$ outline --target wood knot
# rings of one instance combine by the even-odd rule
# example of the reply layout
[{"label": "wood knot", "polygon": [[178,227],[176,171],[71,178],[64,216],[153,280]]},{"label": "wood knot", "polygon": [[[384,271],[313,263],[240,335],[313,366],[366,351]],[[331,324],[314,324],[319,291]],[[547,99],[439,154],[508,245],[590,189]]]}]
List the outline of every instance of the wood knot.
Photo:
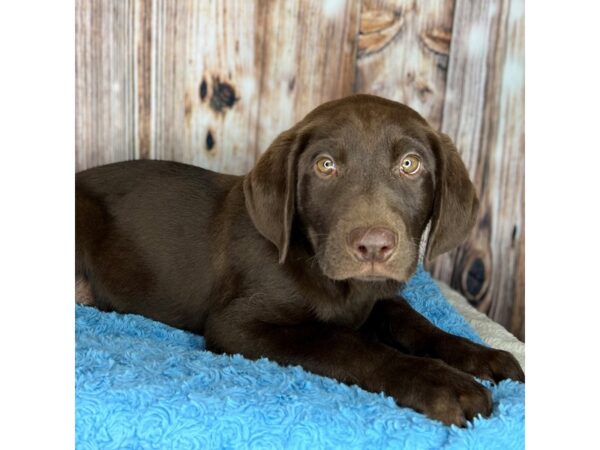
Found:
[{"label": "wood knot", "polygon": [[425,80],[420,79],[416,81],[415,86],[419,97],[422,101],[426,101],[428,96],[434,92]]},{"label": "wood knot", "polygon": [[387,11],[367,10],[361,13],[360,22],[358,48],[358,57],[365,56],[379,51],[388,45],[394,38],[398,34],[404,23],[403,17],[397,12]]},{"label": "wood knot", "polygon": [[199,88],[199,93],[201,101],[204,101],[206,98],[208,89],[206,80],[203,78]]},{"label": "wood knot", "polygon": [[213,136],[211,130],[208,130],[206,138],[206,147],[207,151],[211,151],[214,147],[215,143],[214,137]]},{"label": "wood knot", "polygon": [[486,258],[481,254],[477,254],[469,257],[464,265],[461,281],[461,291],[471,303],[476,304],[480,302],[486,295],[489,287],[490,279],[491,274],[489,264],[486,263]]},{"label": "wood knot", "polygon": [[513,227],[511,235],[511,248],[514,248],[515,242],[517,238],[518,234],[518,225],[515,224]]},{"label": "wood knot", "polygon": [[441,29],[434,29],[429,31],[423,32],[420,35],[421,40],[427,49],[433,52],[442,55],[447,56],[449,55],[449,51],[451,39],[451,33],[445,30]]},{"label": "wood knot", "polygon": [[213,88],[210,105],[213,110],[217,112],[222,112],[226,108],[232,108],[235,103],[240,99],[236,97],[236,92],[233,86],[227,82],[220,81],[218,77],[213,77]]}]

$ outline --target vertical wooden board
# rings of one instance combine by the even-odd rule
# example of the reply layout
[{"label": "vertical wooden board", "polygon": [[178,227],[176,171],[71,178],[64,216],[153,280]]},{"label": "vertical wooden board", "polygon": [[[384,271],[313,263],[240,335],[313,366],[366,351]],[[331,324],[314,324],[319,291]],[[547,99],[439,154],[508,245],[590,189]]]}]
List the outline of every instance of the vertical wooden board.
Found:
[{"label": "vertical wooden board", "polygon": [[[467,242],[457,249],[445,255],[439,256],[432,266],[433,274],[460,291],[474,304],[481,301],[483,296],[488,295],[490,278],[486,272],[491,269],[490,224],[489,212],[484,206],[482,173],[486,163],[485,150],[481,145],[481,139],[484,117],[485,84],[487,79],[489,42],[497,21],[498,0],[472,2],[457,0],[455,5],[454,20],[443,113],[442,128],[454,141],[476,187],[482,205],[476,227]],[[475,284],[478,288],[472,289]]]},{"label": "vertical wooden board", "polygon": [[134,79],[136,102],[134,122],[136,126],[135,133],[135,159],[149,159],[152,155],[151,149],[152,129],[152,80],[153,48],[152,43],[154,11],[153,0],[135,0],[134,7],[134,34],[135,38],[134,57]]},{"label": "vertical wooden board", "polygon": [[457,0],[442,125],[442,129],[454,139],[476,185],[481,203],[479,218],[474,231],[465,244],[454,251],[437,259],[433,267],[434,275],[448,282],[463,293],[473,304],[522,338],[524,330],[510,327],[513,323],[518,324],[521,313],[512,308],[517,304],[521,310],[525,299],[515,297],[523,294],[523,152],[523,64],[522,1],[497,0],[487,1]]},{"label": "vertical wooden board", "polygon": [[497,119],[485,122],[490,126],[484,130],[484,142],[490,142],[496,156],[490,164],[490,182],[487,189],[490,194],[490,205],[497,218],[492,229],[492,244],[495,254],[491,283],[495,288],[488,300],[489,304],[483,303],[480,308],[488,311],[491,317],[510,328],[515,334],[524,339],[524,220],[524,20],[524,0],[510,0],[502,3],[501,22],[498,33],[495,67],[488,89],[488,98],[491,98],[489,117]]},{"label": "vertical wooden board", "polygon": [[439,0],[423,2],[415,2],[411,0],[364,0],[362,8],[355,90],[388,98],[407,104],[423,115],[434,127],[440,128],[445,91],[447,65],[452,27],[454,0]]},{"label": "vertical wooden board", "polygon": [[183,0],[175,2],[156,0],[154,13],[153,42],[154,51],[153,64],[152,128],[153,132],[152,155],[160,159],[171,159],[201,166],[222,172],[240,174],[246,171],[254,157],[259,75],[257,68],[260,56],[255,51],[256,16],[255,2],[227,1],[198,1]]},{"label": "vertical wooden board", "polygon": [[134,122],[135,97],[133,69],[134,21],[133,1],[127,0],[116,2],[105,0],[77,0],[76,5],[76,169],[80,170],[102,164],[134,158],[135,127]]},{"label": "vertical wooden board", "polygon": [[262,153],[279,133],[287,129],[321,103],[352,94],[354,77],[360,2],[351,0],[307,0],[303,1],[281,1],[259,2],[258,28],[263,34],[259,39],[261,64],[260,105],[257,127],[257,139],[256,158]]}]

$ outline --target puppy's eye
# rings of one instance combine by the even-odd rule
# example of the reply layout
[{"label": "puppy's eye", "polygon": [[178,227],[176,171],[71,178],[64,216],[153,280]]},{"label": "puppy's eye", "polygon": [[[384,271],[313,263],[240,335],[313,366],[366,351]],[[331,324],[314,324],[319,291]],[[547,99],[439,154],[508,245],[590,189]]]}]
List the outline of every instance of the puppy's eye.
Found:
[{"label": "puppy's eye", "polygon": [[315,169],[319,175],[324,176],[328,176],[333,175],[337,172],[337,168],[335,163],[332,158],[328,157],[321,157],[316,161],[315,165]]},{"label": "puppy's eye", "polygon": [[421,166],[421,162],[420,158],[416,155],[412,154],[413,155],[408,155],[403,158],[400,165],[400,168],[403,173],[410,175],[414,175],[420,170]]}]

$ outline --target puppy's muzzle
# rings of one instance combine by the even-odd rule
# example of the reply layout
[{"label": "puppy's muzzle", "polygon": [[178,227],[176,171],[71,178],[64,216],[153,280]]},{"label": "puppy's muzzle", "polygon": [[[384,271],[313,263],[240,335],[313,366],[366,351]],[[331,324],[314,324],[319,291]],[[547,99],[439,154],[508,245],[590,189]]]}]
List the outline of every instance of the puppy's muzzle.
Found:
[{"label": "puppy's muzzle", "polygon": [[348,235],[347,243],[354,257],[360,262],[375,262],[382,263],[387,261],[393,254],[397,246],[397,237],[396,233],[389,229],[384,227],[361,227],[353,229]]}]

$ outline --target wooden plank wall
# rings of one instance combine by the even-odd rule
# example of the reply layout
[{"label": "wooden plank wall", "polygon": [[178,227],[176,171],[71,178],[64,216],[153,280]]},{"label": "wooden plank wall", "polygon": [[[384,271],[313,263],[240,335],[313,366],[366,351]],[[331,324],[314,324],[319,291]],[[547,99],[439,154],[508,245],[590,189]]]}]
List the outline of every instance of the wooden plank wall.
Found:
[{"label": "wooden plank wall", "polygon": [[433,272],[438,278],[449,281],[480,309],[524,339],[524,91],[523,65],[524,61],[524,31],[523,0],[489,0],[477,2],[456,0],[454,21],[442,125],[442,130],[453,137],[477,187],[481,205],[481,209],[475,230],[464,246],[437,259]]},{"label": "wooden plank wall", "polygon": [[476,228],[464,246],[438,259],[431,268],[433,274],[459,290],[477,307],[524,339],[524,88],[523,81],[524,47],[523,0],[322,0],[177,0],[76,0],[76,132],[77,170],[110,162],[136,158],[174,159],[237,175],[247,172],[275,136],[322,102],[357,92],[371,93],[407,103],[455,140],[479,192],[482,208]]}]

